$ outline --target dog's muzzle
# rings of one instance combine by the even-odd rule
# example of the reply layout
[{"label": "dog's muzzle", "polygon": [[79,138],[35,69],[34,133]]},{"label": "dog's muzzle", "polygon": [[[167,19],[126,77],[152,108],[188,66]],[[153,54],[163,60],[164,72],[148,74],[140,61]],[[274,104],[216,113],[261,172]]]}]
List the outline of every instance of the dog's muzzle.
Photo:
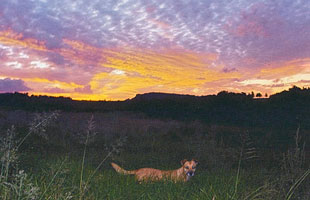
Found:
[{"label": "dog's muzzle", "polygon": [[194,176],[194,172],[192,171],[190,171],[185,174],[188,176]]}]

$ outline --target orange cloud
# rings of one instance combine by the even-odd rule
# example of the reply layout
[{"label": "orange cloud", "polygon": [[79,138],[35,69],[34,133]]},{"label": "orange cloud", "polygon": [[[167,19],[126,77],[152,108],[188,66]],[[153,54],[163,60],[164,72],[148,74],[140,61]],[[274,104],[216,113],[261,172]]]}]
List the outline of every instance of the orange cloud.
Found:
[{"label": "orange cloud", "polygon": [[106,62],[102,63],[102,66],[114,69],[110,72],[105,72],[96,74],[90,83],[92,88],[95,93],[105,93],[109,97],[113,99],[114,97],[123,99],[135,96],[135,94],[148,91],[170,92],[179,93],[196,93],[202,88],[205,83],[227,78],[237,78],[241,76],[237,71],[225,73],[210,68],[211,63],[218,57],[216,55],[208,54],[199,54],[191,52],[170,50],[164,51],[138,50],[126,50],[126,51],[116,52],[111,56],[106,58]]},{"label": "orange cloud", "polygon": [[260,92],[266,92],[270,94],[276,93],[282,91],[291,87],[294,85],[301,87],[310,87],[310,58],[306,58],[304,59],[298,59],[286,62],[275,63],[271,63],[262,67],[258,72],[245,76],[242,81],[239,81],[235,87],[238,88],[238,87],[248,91],[250,90]]},{"label": "orange cloud", "polygon": [[304,59],[300,59],[294,60],[287,62],[283,63],[272,63],[268,65],[263,67],[258,75],[258,76],[267,77],[276,77],[274,76],[281,78],[281,77],[294,75],[299,73],[302,72],[308,71],[309,73],[310,67],[310,58],[306,58]]}]

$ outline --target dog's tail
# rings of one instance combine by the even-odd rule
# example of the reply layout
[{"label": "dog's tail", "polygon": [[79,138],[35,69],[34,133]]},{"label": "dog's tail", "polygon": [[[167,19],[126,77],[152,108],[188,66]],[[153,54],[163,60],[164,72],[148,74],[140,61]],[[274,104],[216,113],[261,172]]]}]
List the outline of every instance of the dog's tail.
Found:
[{"label": "dog's tail", "polygon": [[121,174],[127,175],[131,174],[135,174],[136,172],[136,170],[129,171],[122,168],[118,165],[112,162],[111,164],[112,166],[116,171],[117,172]]}]

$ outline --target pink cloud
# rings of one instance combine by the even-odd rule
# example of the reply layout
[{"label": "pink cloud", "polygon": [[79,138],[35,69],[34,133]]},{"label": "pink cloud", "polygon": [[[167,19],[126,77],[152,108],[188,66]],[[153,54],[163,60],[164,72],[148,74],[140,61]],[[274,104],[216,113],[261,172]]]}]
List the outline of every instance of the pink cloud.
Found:
[{"label": "pink cloud", "polygon": [[57,87],[53,87],[55,88],[49,88],[44,90],[44,92],[49,93],[67,93],[69,92],[65,90]]},{"label": "pink cloud", "polygon": [[91,86],[89,85],[87,85],[83,88],[77,88],[73,90],[78,93],[88,94],[92,94],[93,93],[91,89]]}]

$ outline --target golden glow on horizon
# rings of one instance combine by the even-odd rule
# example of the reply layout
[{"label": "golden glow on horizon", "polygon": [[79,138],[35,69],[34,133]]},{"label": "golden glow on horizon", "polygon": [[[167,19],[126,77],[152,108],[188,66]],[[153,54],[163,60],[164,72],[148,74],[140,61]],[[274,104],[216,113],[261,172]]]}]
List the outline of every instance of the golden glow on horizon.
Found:
[{"label": "golden glow on horizon", "polygon": [[210,60],[207,62],[203,62],[202,59],[206,59],[208,56],[197,55],[185,52],[184,53],[171,51],[165,53],[143,50],[133,52],[131,51],[116,54],[107,58],[107,62],[102,64],[103,66],[124,72],[119,74],[111,73],[99,73],[95,75],[90,84],[93,90],[99,90],[101,94],[105,91],[110,96],[116,96],[123,99],[135,96],[135,94],[150,91],[162,92],[185,93],[195,93],[202,88],[205,83],[223,79],[228,77],[239,78],[240,76],[239,72],[223,73],[211,69],[207,66],[214,60],[213,56],[209,56]]}]

